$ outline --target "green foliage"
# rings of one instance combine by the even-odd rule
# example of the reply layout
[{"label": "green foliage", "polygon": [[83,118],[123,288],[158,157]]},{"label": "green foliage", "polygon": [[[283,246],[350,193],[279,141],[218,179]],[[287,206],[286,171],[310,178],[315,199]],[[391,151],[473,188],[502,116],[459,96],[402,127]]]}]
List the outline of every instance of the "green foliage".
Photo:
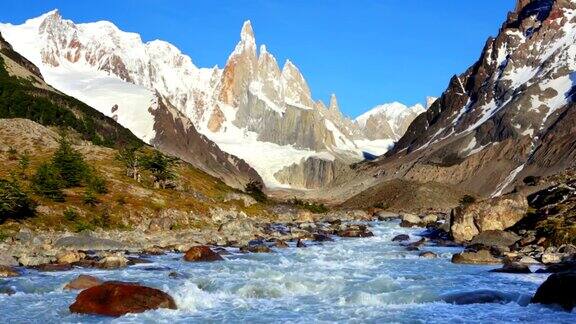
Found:
[{"label": "green foliage", "polygon": [[81,153],[74,149],[64,137],[59,140],[59,147],[52,159],[52,163],[57,170],[62,180],[62,184],[66,188],[81,186],[89,173],[88,167]]},{"label": "green foliage", "polygon": [[34,192],[52,200],[61,202],[65,200],[64,198],[64,194],[62,191],[63,186],[63,182],[58,169],[54,167],[51,163],[45,163],[41,164],[33,177],[32,182],[32,188]]},{"label": "green foliage", "polygon": [[156,150],[151,154],[143,157],[142,162],[143,167],[147,170],[151,172],[154,178],[155,185],[160,187],[165,188],[167,181],[171,180],[175,178],[175,174],[173,168],[177,160],[176,158],[167,156]]},{"label": "green foliage", "polygon": [[9,218],[14,219],[20,219],[34,214],[35,202],[29,198],[27,194],[19,187],[17,183],[8,181],[0,178],[0,224]]},{"label": "green foliage", "polygon": [[476,198],[470,195],[464,195],[459,201],[461,205],[469,205],[475,202],[476,202]]},{"label": "green foliage", "polygon": [[96,196],[96,195],[93,190],[87,189],[84,194],[83,199],[84,204],[94,206],[98,204],[100,202]]},{"label": "green foliage", "polygon": [[121,148],[116,156],[117,160],[123,163],[126,168],[126,175],[131,177],[137,181],[139,177],[139,169],[142,163],[142,156],[138,153],[139,148],[136,146],[128,146],[128,147]]},{"label": "green foliage", "polygon": [[30,164],[30,155],[27,153],[29,152],[25,152],[19,155],[18,166],[18,172],[21,179],[26,179],[27,177],[27,171]]},{"label": "green foliage", "polygon": [[108,193],[108,190],[106,180],[98,174],[96,170],[93,169],[90,173],[91,175],[89,179],[88,180],[88,190],[94,192],[92,193],[100,194],[104,194]]},{"label": "green foliage", "polygon": [[245,192],[249,195],[253,197],[257,202],[266,202],[268,198],[267,197],[265,193],[263,191],[263,184],[260,182],[255,180],[251,180],[250,182],[246,184],[245,188]]},{"label": "green foliage", "polygon": [[[142,143],[128,130],[118,125],[115,121],[74,98],[48,90],[34,87],[32,81],[10,76],[4,66],[4,59],[0,56],[0,118],[24,118],[32,120],[46,126],[56,126],[73,129],[82,135],[83,139],[91,141],[95,144],[112,147],[127,144],[141,145]],[[9,54],[3,49],[4,54]]]},{"label": "green foliage", "polygon": [[307,202],[296,198],[292,198],[289,202],[293,205],[300,207],[309,211],[313,213],[325,213],[329,211],[329,208],[324,205],[325,204],[320,203],[320,204],[313,202]]},{"label": "green foliage", "polygon": [[67,208],[64,212],[63,215],[64,219],[71,222],[75,222],[79,219],[79,215],[75,210],[71,208]]}]

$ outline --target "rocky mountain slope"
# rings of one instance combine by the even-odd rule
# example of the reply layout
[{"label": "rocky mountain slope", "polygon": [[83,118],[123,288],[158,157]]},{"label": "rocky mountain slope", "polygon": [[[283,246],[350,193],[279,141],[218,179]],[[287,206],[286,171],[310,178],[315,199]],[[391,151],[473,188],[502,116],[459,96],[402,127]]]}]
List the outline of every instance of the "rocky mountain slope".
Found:
[{"label": "rocky mountain slope", "polygon": [[[127,37],[106,39],[90,33],[85,37],[101,44],[100,48],[88,48],[83,46],[74,25],[62,20],[55,12],[40,19],[28,21],[27,27],[36,32],[36,28],[47,45],[40,53],[35,53],[39,40],[26,38],[26,33],[20,34],[15,30],[9,28],[7,34],[19,44],[19,50],[23,50],[32,61],[41,67],[48,64],[54,68],[36,68],[39,74],[41,69],[49,84],[55,86],[58,90],[75,97],[90,105],[132,131],[138,138],[166,152],[177,156],[206,172],[223,180],[231,186],[241,188],[252,179],[262,181],[258,173],[242,160],[223,151],[205,136],[200,135],[178,110],[169,108],[170,104],[166,98],[171,98],[170,94],[161,95],[159,91],[149,88],[160,82],[158,73],[145,67],[151,66],[150,60],[156,59],[154,55],[144,55],[138,56],[139,52],[125,51],[133,56],[126,60],[133,63],[129,72],[127,65],[118,62],[115,44],[130,46],[133,36],[118,34]],[[165,53],[159,60],[170,59],[178,61],[171,47],[157,42],[150,44],[150,53]],[[140,75],[133,70],[148,72],[148,77],[139,81],[147,86],[126,82],[108,74],[116,73],[131,81]],[[106,24],[96,24],[98,28],[105,30],[115,30],[113,26]],[[88,68],[88,64],[98,64],[100,70],[96,71]],[[192,72],[185,70],[175,76],[182,77]],[[71,47],[65,51],[61,48],[64,44]],[[163,73],[176,73],[172,69]],[[71,63],[77,63],[83,67],[76,66]]]},{"label": "rocky mountain slope", "polygon": [[[262,44],[258,49],[250,21],[246,22],[242,28],[239,41],[222,70],[216,67],[209,69],[195,67],[190,58],[168,43],[161,41],[142,42],[139,35],[122,31],[109,22],[78,24],[62,18],[58,11],[53,11],[20,25],[0,24],[0,29],[15,48],[38,66],[50,84],[62,91],[83,100],[109,116],[114,116],[120,123],[133,131],[139,138],[160,148],[173,145],[169,141],[179,141],[176,136],[189,136],[169,128],[169,123],[157,124],[148,108],[161,102],[179,112],[173,119],[187,119],[188,124],[217,144],[222,150],[243,159],[260,173],[267,185],[274,187],[315,187],[327,185],[334,177],[331,172],[321,171],[360,161],[364,150],[379,154],[389,149],[391,133],[363,127],[341,114],[336,98],[332,97],[328,107],[312,98],[312,94],[302,74],[292,62],[286,61],[281,69],[273,55]],[[232,165],[243,164],[234,173],[245,174],[246,165],[228,155]],[[154,139],[160,133],[162,140]],[[370,127],[380,127],[371,122]]]},{"label": "rocky mountain slope", "polygon": [[497,196],[510,191],[527,176],[536,176],[554,174],[576,164],[576,138],[573,76],[576,69],[576,5],[573,1],[556,0],[521,0],[508,16],[496,37],[488,39],[478,61],[462,74],[452,78],[446,90],[427,112],[417,117],[395,147],[383,157],[372,163],[364,164],[357,169],[364,177],[356,175],[355,190],[362,190],[374,184],[397,178],[420,182],[438,182],[455,186],[482,196]]}]

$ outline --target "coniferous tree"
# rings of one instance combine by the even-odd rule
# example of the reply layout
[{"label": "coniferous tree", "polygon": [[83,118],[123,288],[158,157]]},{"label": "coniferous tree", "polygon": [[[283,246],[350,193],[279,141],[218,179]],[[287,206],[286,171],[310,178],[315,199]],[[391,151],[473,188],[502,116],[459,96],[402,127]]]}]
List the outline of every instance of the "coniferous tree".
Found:
[{"label": "coniferous tree", "polygon": [[62,191],[63,186],[63,182],[61,178],[58,170],[52,164],[48,163],[43,163],[38,169],[32,180],[32,187],[34,191],[38,194],[53,200],[56,201],[64,201],[64,195]]},{"label": "coniferous tree", "polygon": [[77,187],[82,185],[88,174],[89,169],[81,153],[73,148],[66,138],[62,137],[59,142],[59,147],[52,158],[52,162],[55,168],[57,169],[62,180],[62,183],[65,188]]}]

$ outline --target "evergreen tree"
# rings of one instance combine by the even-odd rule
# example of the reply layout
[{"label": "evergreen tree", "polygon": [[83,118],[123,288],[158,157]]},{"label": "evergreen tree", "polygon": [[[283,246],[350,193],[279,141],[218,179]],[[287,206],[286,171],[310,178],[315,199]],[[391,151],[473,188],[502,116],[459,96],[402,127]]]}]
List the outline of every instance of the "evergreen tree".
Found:
[{"label": "evergreen tree", "polygon": [[35,206],[35,202],[30,199],[26,193],[21,190],[17,183],[8,181],[0,178],[0,224],[9,218],[20,218],[33,215]]},{"label": "evergreen tree", "polygon": [[74,149],[66,139],[62,137],[59,142],[59,147],[52,158],[53,166],[57,169],[62,181],[63,186],[66,188],[81,186],[88,175],[88,168],[81,153]]},{"label": "evergreen tree", "polygon": [[259,202],[263,202],[267,201],[267,197],[265,193],[263,191],[263,185],[260,181],[252,180],[250,182],[246,184],[245,188],[245,192],[251,196],[257,201]]},{"label": "evergreen tree", "polygon": [[38,169],[32,180],[32,187],[34,191],[38,194],[46,197],[55,201],[64,201],[64,195],[62,191],[63,183],[58,170],[52,164],[48,163],[43,163]]}]

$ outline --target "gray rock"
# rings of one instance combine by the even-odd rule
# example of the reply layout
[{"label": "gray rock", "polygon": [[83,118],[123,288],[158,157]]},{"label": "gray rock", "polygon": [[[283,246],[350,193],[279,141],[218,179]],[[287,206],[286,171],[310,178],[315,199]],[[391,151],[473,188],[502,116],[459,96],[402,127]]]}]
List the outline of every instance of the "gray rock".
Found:
[{"label": "gray rock", "polygon": [[394,243],[395,242],[409,241],[410,239],[409,235],[405,234],[400,234],[391,239]]},{"label": "gray rock", "polygon": [[6,253],[0,252],[0,266],[18,266],[19,264],[17,260],[12,256]]},{"label": "gray rock", "polygon": [[476,290],[478,291],[460,292],[446,294],[441,297],[445,302],[458,305],[478,304],[489,303],[494,303],[505,304],[511,302],[528,303],[521,301],[521,296],[514,294],[497,291],[489,290]]},{"label": "gray rock", "polygon": [[494,264],[501,263],[501,260],[491,255],[490,251],[486,250],[481,250],[476,252],[463,252],[458,254],[454,254],[452,258],[452,263],[473,264]]},{"label": "gray rock", "polygon": [[380,221],[386,221],[390,220],[399,219],[400,217],[400,215],[396,213],[385,211],[377,211],[374,216]]},{"label": "gray rock", "polygon": [[562,261],[563,254],[557,253],[550,253],[546,252],[542,254],[541,259],[542,263],[546,264],[550,264],[559,263]]},{"label": "gray rock", "polygon": [[477,235],[471,240],[470,244],[481,244],[487,246],[502,246],[507,247],[512,245],[522,238],[513,233],[500,230],[489,230],[481,233]]},{"label": "gray rock", "polygon": [[496,269],[491,270],[491,272],[510,273],[532,273],[528,265],[517,262],[512,262],[510,263],[506,263],[502,268]]}]

